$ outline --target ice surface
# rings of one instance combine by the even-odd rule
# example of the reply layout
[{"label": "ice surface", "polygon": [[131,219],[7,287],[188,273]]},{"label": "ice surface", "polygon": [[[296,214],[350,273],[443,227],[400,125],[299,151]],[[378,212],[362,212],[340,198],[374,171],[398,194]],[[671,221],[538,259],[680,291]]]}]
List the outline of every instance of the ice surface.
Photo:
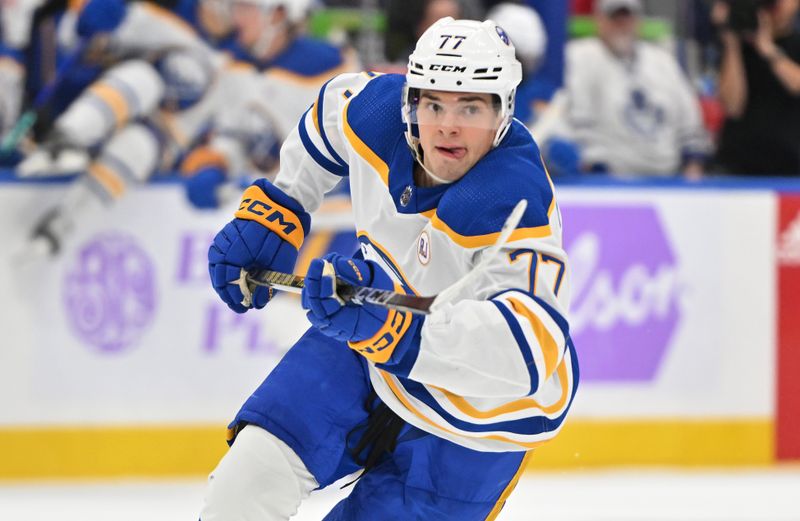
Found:
[{"label": "ice surface", "polygon": [[[776,469],[697,471],[652,470],[605,471],[526,474],[497,521],[800,521],[800,466]],[[20,483],[0,482],[0,521],[196,521],[204,487],[203,479],[177,481],[129,481],[42,483],[38,482]],[[294,519],[298,521],[318,521],[346,492],[330,488],[313,494]]]}]

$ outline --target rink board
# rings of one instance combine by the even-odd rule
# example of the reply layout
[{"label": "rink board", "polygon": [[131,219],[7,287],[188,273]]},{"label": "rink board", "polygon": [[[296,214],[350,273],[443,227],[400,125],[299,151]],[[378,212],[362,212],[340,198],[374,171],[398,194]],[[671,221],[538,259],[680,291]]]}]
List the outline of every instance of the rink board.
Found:
[{"label": "rink board", "polygon": [[[227,311],[208,285],[205,252],[212,235],[231,216],[231,207],[217,212],[192,212],[176,185],[153,185],[135,190],[107,212],[89,217],[56,261],[10,262],[34,222],[64,191],[60,185],[0,184],[0,228],[5,239],[1,262],[10,267],[0,271],[0,288],[5,296],[0,321],[3,338],[0,354],[0,393],[9,398],[0,403],[0,478],[70,476],[201,474],[211,469],[225,449],[224,428],[230,417],[308,325],[296,297],[280,296],[265,312],[236,315]],[[571,417],[560,436],[532,459],[535,469],[613,465],[762,465],[776,461],[778,393],[777,298],[800,291],[777,291],[776,249],[778,197],[773,191],[605,189],[562,188],[559,194],[565,229],[564,241],[573,268],[572,333],[581,360],[582,384]],[[330,213],[307,241],[301,264],[331,248],[346,251],[354,246],[344,218]],[[798,431],[789,424],[782,439],[796,439]]]}]

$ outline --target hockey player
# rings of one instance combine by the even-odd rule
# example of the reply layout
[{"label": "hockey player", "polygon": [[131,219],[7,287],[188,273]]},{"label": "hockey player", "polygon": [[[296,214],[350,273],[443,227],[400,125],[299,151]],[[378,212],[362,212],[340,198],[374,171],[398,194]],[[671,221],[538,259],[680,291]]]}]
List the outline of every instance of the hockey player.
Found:
[{"label": "hockey player", "polygon": [[189,25],[167,10],[143,2],[127,5],[120,0],[91,0],[82,10],[66,12],[59,28],[62,45],[66,48],[76,45],[75,40],[104,42],[103,51],[112,61],[107,70],[71,103],[64,113],[59,116],[47,138],[17,166],[17,174],[23,177],[79,173],[79,177],[68,189],[58,206],[45,214],[35,226],[27,254],[56,254],[63,240],[82,217],[118,199],[130,185],[146,181],[158,168],[171,168],[208,125],[213,113],[213,99],[209,92],[223,59],[202,42]]},{"label": "hockey player", "polygon": [[[23,162],[18,170],[23,176],[56,174],[62,172],[86,172],[70,188],[58,207],[44,216],[34,230],[33,251],[52,254],[57,253],[64,239],[91,208],[104,206],[119,198],[129,185],[144,182],[157,171],[174,170],[182,160],[187,174],[203,173],[188,183],[190,199],[202,202],[217,195],[216,189],[207,187],[209,169],[214,180],[223,177],[215,160],[218,156],[238,174],[245,169],[248,159],[257,166],[272,158],[271,151],[288,132],[291,124],[311,102],[326,77],[311,78],[299,89],[266,69],[264,74],[249,64],[231,66],[227,58],[212,52],[180,18],[155,6],[131,4],[112,31],[110,47],[157,56],[155,60],[131,59],[115,65],[72,104],[58,120],[47,143]],[[219,154],[207,154],[204,147],[196,148],[201,137],[213,127],[217,127]],[[163,35],[157,30],[141,43],[130,37],[148,23],[155,28],[171,26]],[[341,57],[335,47],[319,44],[330,54]],[[298,63],[300,56],[296,55],[286,63]],[[118,0],[93,0],[113,5]],[[82,27],[80,17],[75,25]]]},{"label": "hockey player", "polygon": [[313,102],[324,83],[337,74],[360,70],[352,53],[303,34],[303,27],[309,6],[308,0],[234,0],[232,7],[232,16],[237,38],[234,55],[237,61],[227,68],[218,88],[224,95],[224,110],[220,110],[215,117],[211,141],[207,146],[197,148],[183,164],[182,172],[186,177],[187,194],[191,203],[200,208],[216,208],[220,202],[220,188],[227,182],[252,171],[265,175],[274,175],[280,146],[296,123],[297,119]]},{"label": "hockey player", "polygon": [[[328,83],[281,148],[281,166],[274,183],[260,178],[246,190],[235,218],[218,233],[208,253],[212,287],[234,312],[266,306],[272,292],[236,284],[242,268],[291,271],[323,194],[349,174],[360,252],[351,258],[334,253],[311,262],[301,300],[312,326],[249,398],[229,426],[230,450],[210,476],[201,521],[288,520],[309,493],[365,467],[351,494],[328,514],[325,520],[494,520],[534,449],[557,434],[572,402],[578,383],[577,359],[568,329],[569,277],[555,192],[531,134],[512,116],[515,91],[522,72],[506,33],[492,21],[480,22],[443,18],[423,33],[410,57],[406,75],[344,74]],[[367,305],[342,304],[337,298],[333,274],[347,283],[424,295],[437,294],[462,279],[458,296],[426,317]],[[529,202],[519,226],[496,255],[491,248],[506,217],[522,198]],[[485,256],[485,269],[471,271]]]}]

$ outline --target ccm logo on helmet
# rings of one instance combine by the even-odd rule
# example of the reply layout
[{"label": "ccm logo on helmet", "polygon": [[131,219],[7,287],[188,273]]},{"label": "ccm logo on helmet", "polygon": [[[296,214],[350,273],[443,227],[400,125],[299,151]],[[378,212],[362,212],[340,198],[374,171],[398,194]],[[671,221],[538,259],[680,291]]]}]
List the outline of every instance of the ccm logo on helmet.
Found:
[{"label": "ccm logo on helmet", "polygon": [[430,70],[434,71],[457,72],[466,72],[466,66],[445,65],[439,64],[431,64],[429,68]]}]

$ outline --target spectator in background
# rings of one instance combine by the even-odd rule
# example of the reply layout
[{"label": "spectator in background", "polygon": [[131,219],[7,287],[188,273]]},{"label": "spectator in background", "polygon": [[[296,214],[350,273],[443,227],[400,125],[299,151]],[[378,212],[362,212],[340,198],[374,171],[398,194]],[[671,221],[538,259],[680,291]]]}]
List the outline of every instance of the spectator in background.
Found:
[{"label": "spectator in background", "polygon": [[731,3],[716,1],[712,10],[712,20],[717,28],[722,47],[722,57],[719,80],[719,93],[726,115],[717,153],[717,163],[725,173],[757,175],[800,175],[800,36],[794,26],[800,4],[800,0],[774,0],[761,3],[769,7],[758,10],[756,28],[752,32],[737,26],[738,13],[731,13]]},{"label": "spectator in background", "polygon": [[[598,0],[595,13],[599,36],[568,43],[565,88],[558,101],[552,104],[542,126],[533,129],[535,138],[545,143],[545,153],[550,153],[554,143],[572,142],[579,148],[581,169],[627,176],[671,176],[681,171],[689,178],[699,178],[703,172],[703,163],[708,150],[708,139],[703,127],[697,100],[689,82],[673,56],[664,50],[637,37],[642,7],[640,0]],[[560,154],[547,158],[559,168]],[[564,121],[549,128],[546,122]]]},{"label": "spectator in background", "polygon": [[461,7],[457,0],[388,0],[387,5],[387,29],[385,37],[385,54],[388,62],[395,62],[407,58],[415,42],[427,28],[440,17],[450,16],[456,19],[462,18]]}]

